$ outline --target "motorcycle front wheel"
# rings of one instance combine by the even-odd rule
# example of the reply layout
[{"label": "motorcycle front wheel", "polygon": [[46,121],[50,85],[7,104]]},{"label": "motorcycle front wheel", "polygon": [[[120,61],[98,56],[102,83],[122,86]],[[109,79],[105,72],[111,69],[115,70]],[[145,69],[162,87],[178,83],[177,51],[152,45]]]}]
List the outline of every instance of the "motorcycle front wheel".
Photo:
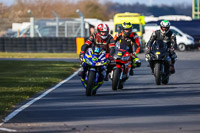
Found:
[{"label": "motorcycle front wheel", "polygon": [[162,84],[161,83],[161,70],[160,72],[161,68],[161,64],[160,63],[156,63],[154,68],[155,70],[154,69],[154,74],[157,86],[158,85]]},{"label": "motorcycle front wheel", "polygon": [[90,71],[88,77],[86,91],[86,96],[90,96],[95,94],[93,94],[94,92],[92,91],[95,91],[91,89],[93,89],[95,84],[96,72],[94,71]]},{"label": "motorcycle front wheel", "polygon": [[120,76],[121,72],[120,68],[116,68],[113,73],[112,86],[112,90],[115,91],[116,91],[119,85],[120,80]]}]

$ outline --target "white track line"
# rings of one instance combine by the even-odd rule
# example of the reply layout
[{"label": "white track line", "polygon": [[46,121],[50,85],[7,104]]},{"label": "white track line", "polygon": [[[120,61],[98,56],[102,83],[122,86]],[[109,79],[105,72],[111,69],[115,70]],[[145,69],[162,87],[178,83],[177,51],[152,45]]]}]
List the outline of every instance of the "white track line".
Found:
[{"label": "white track line", "polygon": [[78,69],[76,72],[66,79],[62,81],[53,87],[49,89],[39,96],[32,100],[27,103],[14,111],[7,116],[3,121],[3,123],[0,123],[0,127],[1,126],[6,122],[7,122],[14,117],[20,112],[25,109],[31,105],[35,102],[39,100],[45,96],[49,93],[56,89],[66,82],[73,78],[81,69]]},{"label": "white track line", "polygon": [[13,132],[18,132],[16,130],[5,128],[0,128],[0,131]]}]

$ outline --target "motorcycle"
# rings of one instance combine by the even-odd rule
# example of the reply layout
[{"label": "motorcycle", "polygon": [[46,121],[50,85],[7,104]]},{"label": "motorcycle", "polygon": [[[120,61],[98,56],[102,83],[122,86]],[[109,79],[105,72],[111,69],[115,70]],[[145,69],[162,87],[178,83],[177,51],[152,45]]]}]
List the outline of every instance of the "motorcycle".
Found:
[{"label": "motorcycle", "polygon": [[160,83],[167,85],[169,81],[169,76],[171,75],[170,71],[171,59],[169,56],[168,48],[166,44],[162,41],[158,40],[160,41],[156,41],[152,46],[152,51],[151,49],[150,54],[147,54],[145,55],[146,61],[149,61],[150,66],[155,77],[156,84],[158,85],[162,84]]},{"label": "motorcycle", "polygon": [[101,48],[102,47],[96,46],[94,46],[90,48],[89,47],[86,53],[81,61],[83,64],[81,65],[86,65],[87,70],[86,70],[84,74],[85,76],[81,78],[82,85],[86,88],[86,96],[96,95],[97,90],[103,83],[103,79],[104,79],[106,75],[106,71],[107,59],[105,56],[106,56],[106,51]]},{"label": "motorcycle", "polygon": [[118,89],[123,89],[123,86],[125,82],[129,77],[129,73],[131,68],[131,54],[128,52],[129,48],[130,47],[128,47],[124,44],[120,44],[118,41],[116,44],[116,48],[114,56],[115,65],[112,70],[110,74],[110,77],[112,81],[112,90],[116,91]]}]

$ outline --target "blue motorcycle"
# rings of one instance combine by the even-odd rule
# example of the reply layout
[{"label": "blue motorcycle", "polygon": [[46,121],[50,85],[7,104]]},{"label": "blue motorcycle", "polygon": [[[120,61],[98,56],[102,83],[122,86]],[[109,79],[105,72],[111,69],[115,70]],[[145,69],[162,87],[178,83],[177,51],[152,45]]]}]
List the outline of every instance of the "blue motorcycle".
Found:
[{"label": "blue motorcycle", "polygon": [[81,81],[83,85],[86,89],[86,96],[88,96],[95,95],[97,90],[103,83],[103,81],[106,75],[106,66],[107,64],[106,51],[102,49],[103,48],[96,46],[92,46],[94,47],[88,48],[88,49],[82,60],[83,65],[85,65],[84,68],[88,68],[87,69],[84,74],[85,76],[81,78]]}]

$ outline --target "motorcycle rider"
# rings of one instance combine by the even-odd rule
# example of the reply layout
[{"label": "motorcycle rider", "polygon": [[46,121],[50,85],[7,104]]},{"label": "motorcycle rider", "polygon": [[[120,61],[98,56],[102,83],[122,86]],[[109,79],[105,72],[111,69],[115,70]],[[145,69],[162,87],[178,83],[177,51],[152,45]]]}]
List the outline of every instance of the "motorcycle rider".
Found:
[{"label": "motorcycle rider", "polygon": [[[157,30],[153,32],[150,38],[150,39],[147,44],[148,45],[147,48],[146,54],[149,54],[151,50],[151,47],[155,40],[162,40],[166,43],[168,48],[169,48],[169,55],[171,59],[170,71],[172,74],[176,72],[175,71],[174,65],[177,58],[177,56],[175,52],[174,53],[174,49],[178,48],[177,47],[176,38],[175,34],[170,30],[170,23],[168,20],[164,20],[160,22],[160,30]],[[152,67],[150,63],[151,69]],[[153,72],[153,69],[152,70]]]},{"label": "motorcycle rider", "polygon": [[[112,60],[112,58],[114,54],[115,50],[115,46],[114,39],[109,33],[109,28],[107,24],[99,24],[97,27],[97,33],[92,34],[86,41],[84,45],[81,47],[81,51],[79,56],[81,60],[83,58],[85,53],[89,47],[98,45],[99,46],[103,48],[106,52],[106,57],[110,60]],[[87,70],[87,66],[83,64],[82,67],[82,69],[79,73],[79,75],[83,78],[85,77],[85,73]],[[106,76],[104,80],[107,81],[108,81],[108,73],[109,73],[107,70],[106,75]]]},{"label": "motorcycle rider", "polygon": [[[138,52],[139,54],[140,48],[139,38],[136,32],[132,32],[132,28],[133,28],[132,24],[129,22],[125,22],[123,23],[122,24],[122,32],[118,34],[116,34],[114,38],[115,42],[115,43],[119,41],[124,44],[126,44],[129,48],[129,52],[131,53],[132,57],[132,66],[130,71],[130,75],[133,75],[133,68],[138,67],[142,66],[141,65],[141,62],[137,56]],[[132,50],[134,46],[136,48],[136,52]]]}]

